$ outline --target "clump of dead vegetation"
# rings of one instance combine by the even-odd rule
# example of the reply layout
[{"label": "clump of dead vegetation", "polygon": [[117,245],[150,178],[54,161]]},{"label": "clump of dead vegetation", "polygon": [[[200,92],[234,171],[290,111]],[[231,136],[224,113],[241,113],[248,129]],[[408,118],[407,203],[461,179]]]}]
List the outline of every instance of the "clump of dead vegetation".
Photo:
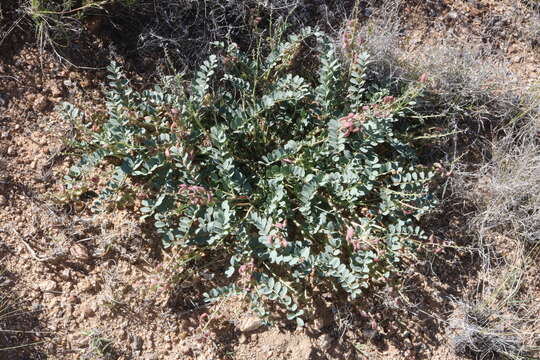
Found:
[{"label": "clump of dead vegetation", "polygon": [[32,354],[36,354],[40,353],[36,347],[44,342],[41,330],[41,326],[36,317],[39,307],[36,303],[35,310],[28,310],[24,300],[19,298],[12,292],[13,282],[2,268],[0,268],[0,360],[17,359],[27,359]]},{"label": "clump of dead vegetation", "polygon": [[[286,23],[292,33],[305,26],[320,26],[328,30],[337,29],[342,21],[351,10],[355,3],[362,3],[365,8],[367,2],[353,0],[329,2],[314,0],[310,1],[292,0],[270,0],[266,1],[250,0],[227,1],[209,0],[202,1],[196,0],[100,0],[84,1],[82,6],[76,2],[64,0],[17,0],[20,8],[18,21],[33,26],[40,48],[52,51],[67,63],[79,66],[104,66],[103,60],[111,55],[135,59],[138,67],[147,68],[157,64],[159,68],[184,70],[198,64],[210,54],[213,41],[235,41],[244,49],[254,49],[261,39],[272,36],[272,30]],[[109,47],[100,51],[104,59],[84,58],[82,52],[88,47],[99,47],[102,42]]]}]

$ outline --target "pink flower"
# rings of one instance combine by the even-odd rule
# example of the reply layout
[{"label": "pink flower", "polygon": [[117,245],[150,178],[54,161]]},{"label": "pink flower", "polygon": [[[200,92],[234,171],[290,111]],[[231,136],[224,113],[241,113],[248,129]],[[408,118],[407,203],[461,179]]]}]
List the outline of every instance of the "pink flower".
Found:
[{"label": "pink flower", "polygon": [[354,125],[352,121],[347,119],[348,120],[342,120],[342,126],[345,128],[352,128]]},{"label": "pink flower", "polygon": [[287,220],[282,221],[284,222],[278,223],[280,222],[273,224],[276,228],[282,229],[286,228],[287,224]]},{"label": "pink flower", "polygon": [[389,104],[395,101],[395,97],[391,96],[385,96],[383,99],[383,103],[385,104]]},{"label": "pink flower", "polygon": [[247,272],[250,266],[250,264],[244,264],[239,267],[239,273],[242,275]]},{"label": "pink flower", "polygon": [[352,239],[354,235],[354,228],[350,227],[352,226],[347,226],[346,237],[345,237],[347,242],[350,242]]},{"label": "pink flower", "polygon": [[204,321],[208,318],[208,314],[206,313],[204,313],[200,315],[199,318],[199,322],[203,322]]}]

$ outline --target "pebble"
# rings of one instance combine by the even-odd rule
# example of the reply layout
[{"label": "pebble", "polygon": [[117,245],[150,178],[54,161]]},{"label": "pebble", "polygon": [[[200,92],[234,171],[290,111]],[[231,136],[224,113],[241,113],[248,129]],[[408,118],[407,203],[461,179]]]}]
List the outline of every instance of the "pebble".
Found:
[{"label": "pebble", "polygon": [[154,353],[147,353],[144,355],[144,359],[147,360],[157,360],[158,358],[156,354]]},{"label": "pebble", "polygon": [[45,280],[41,282],[40,282],[38,286],[41,291],[44,292],[48,292],[56,290],[57,284],[55,281],[51,280]]},{"label": "pebble", "polygon": [[33,104],[33,109],[38,112],[42,112],[47,109],[47,108],[49,105],[49,101],[44,95],[40,94],[36,97],[36,98]]},{"label": "pebble", "polygon": [[328,334],[323,334],[319,339],[320,346],[323,351],[327,351],[331,346],[333,342],[333,341],[332,337]]},{"label": "pebble", "polygon": [[52,84],[51,82],[50,88],[51,94],[55,97],[59,97],[63,95],[64,91],[64,89],[61,83],[59,84],[58,84],[54,82]]},{"label": "pebble", "polygon": [[458,13],[454,11],[450,11],[447,16],[449,17],[447,18],[454,20],[458,18],[459,16],[459,14]]},{"label": "pebble", "polygon": [[82,261],[86,261],[90,259],[90,258],[87,248],[80,244],[74,244],[70,249],[70,254],[75,258]]},{"label": "pebble", "polygon": [[192,351],[191,347],[189,345],[185,344],[181,344],[177,347],[177,351],[181,354],[183,355],[187,355],[191,353]]},{"label": "pebble", "polygon": [[239,329],[242,332],[249,332],[254,331],[258,329],[264,325],[262,321],[257,317],[249,317],[241,322]]},{"label": "pebble", "polygon": [[83,316],[84,319],[89,318],[95,315],[95,311],[97,310],[97,306],[94,302],[90,301],[88,301],[81,306],[81,312]]},{"label": "pebble", "polygon": [[245,334],[241,334],[239,338],[239,343],[241,344],[243,344],[247,343],[248,339],[246,335]]},{"label": "pebble", "polygon": [[9,146],[11,147],[8,147],[7,151],[7,155],[10,156],[16,155],[15,154],[16,152],[14,147],[13,146]]},{"label": "pebble", "polygon": [[7,198],[3,195],[0,194],[0,206],[6,206],[8,203]]},{"label": "pebble", "polygon": [[321,331],[326,327],[332,324],[331,323],[327,318],[321,317],[319,317],[315,319],[313,323],[313,329],[317,331]]}]

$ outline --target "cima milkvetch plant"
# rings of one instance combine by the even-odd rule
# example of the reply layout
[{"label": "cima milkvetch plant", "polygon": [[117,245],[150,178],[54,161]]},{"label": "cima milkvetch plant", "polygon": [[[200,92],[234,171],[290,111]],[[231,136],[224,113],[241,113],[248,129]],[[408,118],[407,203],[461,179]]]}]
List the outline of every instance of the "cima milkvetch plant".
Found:
[{"label": "cima milkvetch plant", "polygon": [[[354,299],[374,284],[386,281],[400,266],[400,262],[425,235],[416,223],[434,204],[430,183],[433,173],[419,164],[408,139],[407,128],[418,121],[412,116],[416,98],[422,93],[422,83],[413,83],[397,95],[368,81],[369,55],[358,51],[343,59],[332,40],[320,32],[308,28],[275,46],[264,57],[260,52],[251,57],[241,52],[235,44],[216,43],[216,54],[205,61],[189,86],[183,86],[174,78],[167,78],[164,86],[140,92],[134,91],[113,62],[109,68],[108,120],[83,145],[88,151],[66,178],[71,187],[83,182],[93,168],[104,163],[115,165],[109,182],[93,202],[96,209],[115,203],[135,184],[145,185],[148,196],[140,205],[141,216],[153,222],[165,245],[216,250],[229,263],[224,271],[231,284],[206,294],[209,301],[229,294],[245,294],[262,316],[269,315],[264,304],[271,300],[281,304],[288,311],[288,317],[303,325],[301,305],[305,303],[313,286],[326,284]],[[66,114],[73,117],[81,115],[71,106],[66,104]]]}]

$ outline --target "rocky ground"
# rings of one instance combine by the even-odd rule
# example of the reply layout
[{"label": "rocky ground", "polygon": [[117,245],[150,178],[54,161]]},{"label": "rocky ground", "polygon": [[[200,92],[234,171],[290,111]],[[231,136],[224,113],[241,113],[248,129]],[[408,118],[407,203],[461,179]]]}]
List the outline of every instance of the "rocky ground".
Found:
[{"label": "rocky ground", "polygon": [[[66,100],[90,112],[103,111],[104,75],[103,70],[84,70],[66,66],[49,51],[41,52],[34,38],[19,31],[0,46],[0,292],[11,299],[24,315],[8,323],[10,329],[22,332],[0,334],[0,348],[24,344],[32,346],[0,351],[0,359],[290,359],[455,359],[450,343],[452,329],[447,322],[454,308],[454,299],[466,296],[468,289],[476,283],[475,258],[468,252],[465,237],[458,232],[464,221],[461,213],[448,213],[448,237],[461,246],[438,257],[427,257],[404,274],[404,287],[400,294],[377,294],[366,304],[354,305],[321,296],[320,315],[304,330],[292,330],[284,326],[267,327],[247,311],[244,302],[234,298],[208,307],[199,301],[206,285],[204,272],[189,282],[175,283],[175,250],[163,251],[144,227],[127,211],[93,217],[82,200],[68,208],[56,199],[63,193],[62,177],[72,162],[68,150],[75,126],[60,116],[57,106]],[[449,43],[482,49],[487,57],[495,56],[506,62],[524,86],[536,84],[538,75],[540,30],[539,15],[529,7],[512,1],[464,0],[409,1],[400,10],[403,20],[400,31],[402,46],[414,53],[428,52],[432,44]]]}]

